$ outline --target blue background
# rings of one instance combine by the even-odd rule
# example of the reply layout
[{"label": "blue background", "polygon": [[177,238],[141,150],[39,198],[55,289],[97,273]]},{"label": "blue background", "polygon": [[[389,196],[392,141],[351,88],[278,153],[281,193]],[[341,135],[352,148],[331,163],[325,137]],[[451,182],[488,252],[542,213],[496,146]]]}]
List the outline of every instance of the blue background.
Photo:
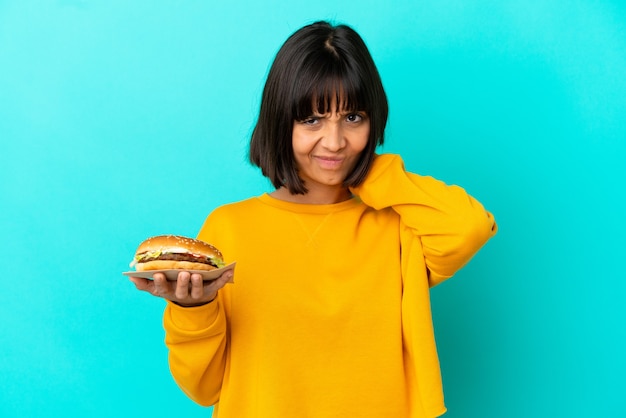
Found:
[{"label": "blue background", "polygon": [[165,233],[194,235],[213,207],[271,190],[266,180],[246,162],[246,148],[267,69],[280,44],[297,28],[321,17],[351,24],[366,40],[381,72],[391,105],[386,151],[402,154],[410,171],[433,175],[447,182],[461,184],[496,214],[501,232],[454,279],[432,290],[433,309],[449,412],[446,417],[625,417],[625,355],[624,192],[626,145],[626,7],[622,1],[563,0],[527,1],[381,1],[254,2],[78,0],[0,0],[0,251],[3,269],[0,302],[0,417],[169,416],[205,417],[209,411],[190,402],[169,377],[161,325],[162,301],[139,292],[122,276],[139,241],[150,235]]}]

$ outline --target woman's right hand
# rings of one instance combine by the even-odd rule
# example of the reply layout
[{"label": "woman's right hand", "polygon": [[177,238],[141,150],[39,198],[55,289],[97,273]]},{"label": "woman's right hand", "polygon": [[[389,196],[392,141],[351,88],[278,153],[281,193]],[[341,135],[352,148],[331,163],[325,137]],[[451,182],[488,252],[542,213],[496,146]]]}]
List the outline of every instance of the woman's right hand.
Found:
[{"label": "woman's right hand", "polygon": [[155,273],[152,280],[144,278],[134,277],[130,277],[130,281],[134,283],[138,290],[146,292],[154,296],[163,298],[185,307],[190,307],[203,305],[208,303],[215,299],[217,295],[217,291],[223,287],[232,280],[234,273],[232,269],[226,271],[216,279],[211,281],[204,281],[201,275],[197,273],[192,274],[186,271],[179,272],[176,281],[168,281],[166,277],[163,273]]}]

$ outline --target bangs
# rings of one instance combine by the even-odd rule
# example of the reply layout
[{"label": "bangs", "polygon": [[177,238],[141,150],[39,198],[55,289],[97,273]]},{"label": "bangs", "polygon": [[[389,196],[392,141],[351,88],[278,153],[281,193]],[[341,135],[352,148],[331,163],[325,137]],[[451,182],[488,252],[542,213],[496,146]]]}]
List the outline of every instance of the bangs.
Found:
[{"label": "bangs", "polygon": [[306,67],[298,80],[294,97],[293,120],[302,121],[316,113],[323,114],[335,112],[349,112],[364,111],[370,114],[371,106],[364,92],[358,75],[352,74],[346,69],[341,67],[340,62],[324,63],[317,63]]}]

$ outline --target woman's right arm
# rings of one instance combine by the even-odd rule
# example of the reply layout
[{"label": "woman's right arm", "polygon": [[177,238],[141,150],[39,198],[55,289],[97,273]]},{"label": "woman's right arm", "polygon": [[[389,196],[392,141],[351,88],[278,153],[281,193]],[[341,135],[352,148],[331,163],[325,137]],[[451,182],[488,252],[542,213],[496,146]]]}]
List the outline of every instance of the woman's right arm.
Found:
[{"label": "woman's right arm", "polygon": [[214,404],[218,401],[225,367],[226,325],[225,313],[217,291],[232,279],[234,273],[229,269],[218,278],[210,282],[204,282],[200,275],[181,272],[175,282],[169,282],[162,273],[156,273],[152,280],[135,277],[129,278],[138,289],[168,301],[164,314],[163,322],[166,333],[165,341],[169,351],[170,370],[174,378],[183,391],[194,401],[205,406]]},{"label": "woman's right arm", "polygon": [[224,374],[226,358],[227,327],[225,313],[218,293],[217,298],[210,303],[196,307],[181,307],[169,301],[165,310],[163,322],[166,333],[165,343],[169,350],[169,362],[172,375],[179,386],[190,398],[199,404],[206,406],[212,405],[218,402]]}]

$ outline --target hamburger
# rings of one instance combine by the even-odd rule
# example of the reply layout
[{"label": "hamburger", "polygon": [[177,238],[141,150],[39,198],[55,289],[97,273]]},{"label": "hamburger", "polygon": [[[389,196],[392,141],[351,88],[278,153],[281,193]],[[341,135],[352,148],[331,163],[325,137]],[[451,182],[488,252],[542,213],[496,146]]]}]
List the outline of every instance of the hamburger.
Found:
[{"label": "hamburger", "polygon": [[214,270],[225,266],[222,254],[217,248],[210,244],[200,240],[176,235],[161,235],[148,238],[141,243],[137,249],[133,260],[130,265],[138,271],[161,270],[175,269],[184,270]]}]

